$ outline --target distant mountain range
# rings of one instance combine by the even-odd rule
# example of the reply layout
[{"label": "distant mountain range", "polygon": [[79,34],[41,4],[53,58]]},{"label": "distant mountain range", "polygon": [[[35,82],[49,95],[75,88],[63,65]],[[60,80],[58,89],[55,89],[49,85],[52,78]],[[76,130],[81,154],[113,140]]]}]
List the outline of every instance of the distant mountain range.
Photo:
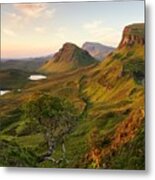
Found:
[{"label": "distant mountain range", "polygon": [[53,57],[54,54],[50,53],[52,54],[50,54],[46,56],[47,55],[43,56],[30,57],[16,58],[2,58],[1,57],[0,62],[4,62],[12,60],[10,61],[29,61],[38,60],[38,61],[42,59],[46,59],[52,57]]},{"label": "distant mountain range", "polygon": [[99,60],[103,60],[107,55],[115,50],[115,48],[113,47],[104,45],[99,43],[93,42],[86,42],[82,45],[82,49],[83,49],[89,52],[89,54],[95,58],[95,59]]},{"label": "distant mountain range", "polygon": [[51,58],[48,61],[48,62],[43,65],[40,69],[41,72],[50,73],[61,72],[65,72],[71,70],[73,70],[82,67],[87,66],[93,63],[97,63],[96,59],[91,56],[88,52],[80,48],[74,44],[70,43],[65,43],[61,49]]},{"label": "distant mountain range", "polygon": [[43,65],[47,60],[53,56],[52,54],[48,56],[46,56],[33,58],[29,58],[15,59],[10,59],[2,58],[0,62],[0,70],[13,69],[21,70],[31,72],[35,71]]}]

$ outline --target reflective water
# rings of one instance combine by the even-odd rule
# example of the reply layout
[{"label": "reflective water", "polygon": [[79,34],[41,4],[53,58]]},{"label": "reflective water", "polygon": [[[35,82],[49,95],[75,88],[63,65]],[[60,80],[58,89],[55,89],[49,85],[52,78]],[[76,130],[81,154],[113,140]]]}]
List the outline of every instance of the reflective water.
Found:
[{"label": "reflective water", "polygon": [[10,90],[0,90],[0,96],[4,95],[5,94],[10,92]]},{"label": "reflective water", "polygon": [[30,75],[29,79],[32,80],[40,80],[48,78],[47,77],[43,75]]}]

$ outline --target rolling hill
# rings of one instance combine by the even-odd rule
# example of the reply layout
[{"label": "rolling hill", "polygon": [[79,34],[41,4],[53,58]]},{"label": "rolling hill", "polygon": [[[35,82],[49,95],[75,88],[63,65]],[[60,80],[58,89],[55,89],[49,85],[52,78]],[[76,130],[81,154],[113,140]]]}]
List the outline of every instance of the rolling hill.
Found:
[{"label": "rolling hill", "polygon": [[97,63],[97,62],[94,58],[90,56],[88,52],[83,50],[75,45],[71,43],[65,43],[61,49],[56,53],[52,59],[48,59],[50,60],[42,66],[39,70],[40,72],[49,73],[53,73],[66,72],[72,70],[78,69],[78,68],[90,65],[93,63]]}]

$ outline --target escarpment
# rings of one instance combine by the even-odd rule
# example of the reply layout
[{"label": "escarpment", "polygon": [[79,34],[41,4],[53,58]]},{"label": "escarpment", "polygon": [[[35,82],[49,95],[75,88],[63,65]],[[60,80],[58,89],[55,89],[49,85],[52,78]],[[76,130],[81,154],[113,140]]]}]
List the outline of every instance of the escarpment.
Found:
[{"label": "escarpment", "polygon": [[125,27],[123,31],[122,39],[118,47],[118,48],[122,48],[126,46],[130,46],[129,47],[134,45],[137,44],[143,45],[145,44],[144,29],[144,24],[142,23],[138,23],[140,24],[133,24]]}]

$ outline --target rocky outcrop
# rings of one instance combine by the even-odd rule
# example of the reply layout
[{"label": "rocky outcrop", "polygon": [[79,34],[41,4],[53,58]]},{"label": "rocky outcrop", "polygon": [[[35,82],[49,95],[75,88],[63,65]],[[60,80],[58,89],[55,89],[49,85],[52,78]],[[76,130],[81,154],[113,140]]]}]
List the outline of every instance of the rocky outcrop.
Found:
[{"label": "rocky outcrop", "polygon": [[138,23],[140,24],[133,24],[125,27],[123,31],[122,39],[118,47],[119,48],[120,48],[124,47],[129,46],[129,47],[134,45],[137,44],[143,45],[145,44],[144,29],[144,24],[142,23]]}]

